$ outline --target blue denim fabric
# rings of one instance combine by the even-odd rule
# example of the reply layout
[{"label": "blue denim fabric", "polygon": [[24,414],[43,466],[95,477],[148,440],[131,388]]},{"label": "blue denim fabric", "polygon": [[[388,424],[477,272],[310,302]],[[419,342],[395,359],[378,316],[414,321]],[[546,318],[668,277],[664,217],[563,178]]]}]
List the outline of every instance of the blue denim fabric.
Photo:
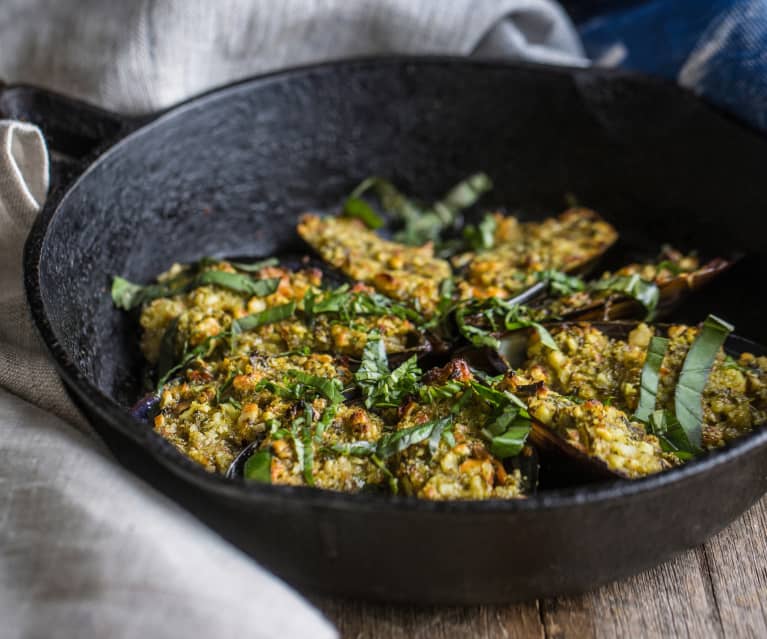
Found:
[{"label": "blue denim fabric", "polygon": [[674,79],[712,102],[754,125],[767,131],[767,0],[653,0],[642,2],[626,0],[566,0],[564,4],[578,22],[578,28],[588,55],[598,64],[620,67]]}]

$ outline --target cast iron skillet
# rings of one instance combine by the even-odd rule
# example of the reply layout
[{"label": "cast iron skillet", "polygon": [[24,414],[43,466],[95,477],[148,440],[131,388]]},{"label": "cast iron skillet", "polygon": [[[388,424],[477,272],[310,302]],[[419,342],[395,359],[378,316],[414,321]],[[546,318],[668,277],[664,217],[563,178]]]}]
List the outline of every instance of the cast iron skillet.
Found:
[{"label": "cast iron skillet", "polygon": [[408,191],[429,199],[473,171],[487,171],[497,184],[487,203],[517,206],[532,216],[561,211],[567,192],[600,211],[624,233],[616,253],[667,242],[715,253],[745,252],[752,255],[677,317],[696,322],[712,311],[736,323],[739,333],[759,340],[767,279],[762,278],[766,218],[764,214],[766,139],[669,84],[619,73],[445,59],[393,59],[344,62],[305,68],[248,80],[199,97],[157,116],[131,120],[31,88],[7,88],[0,96],[0,112],[40,123],[56,155],[57,186],[34,227],[25,250],[25,281],[34,319],[70,391],[117,456],[124,463],[288,581],[308,590],[360,597],[413,602],[488,603],[581,591],[646,568],[701,542],[739,515],[767,489],[767,431],[755,432],[728,449],[673,471],[640,481],[606,483],[541,494],[523,501],[438,503],[239,483],[208,475],[126,412],[138,394],[140,367],[135,319],[113,309],[107,290],[112,273],[145,282],[174,261],[189,261],[204,255],[269,255],[293,243],[295,218],[306,209],[330,209],[363,177],[374,174],[390,177]]}]

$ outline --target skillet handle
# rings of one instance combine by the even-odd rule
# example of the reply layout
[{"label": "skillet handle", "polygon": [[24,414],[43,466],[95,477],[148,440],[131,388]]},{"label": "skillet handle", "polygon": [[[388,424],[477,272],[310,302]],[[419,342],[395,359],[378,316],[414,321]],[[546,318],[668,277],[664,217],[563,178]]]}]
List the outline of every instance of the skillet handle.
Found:
[{"label": "skillet handle", "polygon": [[0,118],[20,120],[37,125],[42,130],[51,154],[51,181],[60,183],[78,174],[82,168],[83,159],[111,145],[139,125],[139,119],[122,116],[99,108],[85,102],[43,89],[24,85],[3,86],[0,82]]}]

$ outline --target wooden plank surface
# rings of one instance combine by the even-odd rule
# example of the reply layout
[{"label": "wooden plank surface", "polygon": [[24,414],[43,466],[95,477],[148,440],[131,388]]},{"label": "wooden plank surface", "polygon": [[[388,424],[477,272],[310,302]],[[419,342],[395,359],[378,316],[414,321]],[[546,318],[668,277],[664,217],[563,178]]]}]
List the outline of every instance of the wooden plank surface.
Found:
[{"label": "wooden plank surface", "polygon": [[742,517],[702,546],[644,573],[579,596],[555,598],[508,606],[456,607],[405,607],[321,599],[317,602],[345,639],[528,639],[552,639],[601,637],[767,637],[767,500],[766,496]]}]

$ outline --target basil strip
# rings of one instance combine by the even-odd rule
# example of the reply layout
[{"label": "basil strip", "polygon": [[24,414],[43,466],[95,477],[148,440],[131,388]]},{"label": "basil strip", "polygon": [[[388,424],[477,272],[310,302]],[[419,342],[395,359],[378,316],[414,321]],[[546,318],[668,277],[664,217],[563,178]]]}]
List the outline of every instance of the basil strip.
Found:
[{"label": "basil strip", "polygon": [[637,274],[625,276],[614,276],[604,280],[598,280],[589,284],[588,289],[598,291],[603,290],[622,294],[639,302],[646,310],[646,320],[650,320],[654,317],[660,298],[660,291],[656,283],[645,281]]},{"label": "basil strip", "polygon": [[295,312],[296,306],[296,302],[292,301],[286,304],[272,307],[258,313],[248,315],[238,319],[232,325],[237,327],[234,330],[242,332],[250,330],[269,324],[284,320],[292,317]]},{"label": "basil strip", "polygon": [[656,410],[651,413],[647,422],[648,430],[657,437],[660,443],[662,450],[673,453],[683,460],[688,460],[703,452],[700,448],[691,443],[686,432],[674,415],[670,411],[662,410]]},{"label": "basil strip", "polygon": [[380,458],[385,459],[402,452],[409,447],[424,441],[430,438],[435,430],[439,428],[440,434],[445,426],[453,420],[450,416],[442,419],[432,421],[419,425],[399,430],[395,432],[384,435],[379,441],[376,449],[376,453]]},{"label": "basil strip", "polygon": [[272,456],[270,450],[262,450],[256,452],[247,459],[244,465],[244,475],[245,479],[257,481],[265,483],[271,483],[271,464]]},{"label": "basil strip", "polygon": [[[493,332],[501,328],[507,331],[513,331],[525,328],[533,328],[545,346],[553,350],[559,350],[558,346],[548,330],[540,323],[532,320],[528,317],[530,309],[522,305],[514,304],[495,298],[491,298],[481,302],[470,302],[459,307],[456,311],[455,318],[459,333],[474,345],[480,348],[487,347],[498,351],[501,344],[499,339],[494,336]],[[491,326],[490,330],[478,327],[467,322],[466,318],[471,315],[476,315],[485,319]]]},{"label": "basil strip", "polygon": [[537,273],[538,280],[546,282],[549,288],[550,292],[558,296],[570,295],[574,293],[582,291],[586,289],[586,285],[582,279],[578,277],[569,275],[563,272],[552,269],[548,269]]},{"label": "basil strip", "polygon": [[330,445],[328,448],[334,452],[347,455],[356,456],[369,456],[374,454],[376,450],[376,442],[361,440],[345,443],[338,443]]},{"label": "basil strip", "polygon": [[202,273],[197,277],[194,285],[198,286],[212,284],[239,293],[262,297],[272,294],[277,290],[280,282],[280,278],[273,278],[256,280],[246,275],[217,270],[210,270]]},{"label": "basil strip", "polygon": [[168,281],[144,286],[133,283],[119,276],[115,276],[112,283],[111,294],[115,306],[124,310],[130,310],[157,298],[174,296],[203,285],[212,284],[240,293],[263,297],[271,294],[276,290],[280,282],[279,278],[273,278],[260,280],[254,279],[247,275],[216,270],[209,270],[191,278],[186,271]]},{"label": "basil strip", "polygon": [[288,371],[288,375],[294,379],[299,384],[313,389],[334,404],[339,404],[344,400],[340,381],[336,379],[329,379],[313,375],[300,370],[293,370]]},{"label": "basil strip", "polygon": [[446,226],[454,224],[458,213],[463,209],[473,206],[484,193],[492,189],[492,181],[485,173],[477,173],[456,184],[440,201],[434,203],[433,209]]},{"label": "basil strip", "polygon": [[367,341],[364,349],[361,363],[355,374],[355,380],[363,395],[366,408],[381,407],[397,407],[405,397],[416,392],[416,388],[421,378],[421,370],[418,366],[417,356],[413,356],[391,372],[389,368],[389,364],[383,340],[379,338],[372,338]]},{"label": "basil strip", "polygon": [[359,197],[350,196],[344,203],[343,208],[343,212],[345,216],[359,219],[369,228],[374,230],[383,226],[384,222],[382,218],[377,214],[369,204]]},{"label": "basil strip", "polygon": [[307,485],[314,486],[313,464],[314,458],[314,449],[312,427],[314,413],[312,405],[308,402],[304,404],[304,421],[302,429],[302,441],[304,454],[303,457],[303,475]]},{"label": "basil strip", "polygon": [[158,378],[164,378],[173,367],[177,359],[176,345],[177,341],[179,317],[175,317],[168,325],[163,335],[160,346],[157,364],[157,372]]},{"label": "basil strip", "polygon": [[734,327],[728,323],[713,315],[709,315],[704,322],[701,330],[687,353],[675,390],[675,415],[693,445],[699,448],[702,444],[702,433],[703,415],[702,394],[717,354]]},{"label": "basil strip", "polygon": [[524,446],[531,429],[531,423],[529,419],[518,418],[506,431],[490,440],[490,450],[493,455],[500,459],[516,456],[520,453]]},{"label": "basil strip", "polygon": [[252,273],[257,272],[264,268],[278,266],[279,264],[279,259],[275,257],[272,257],[250,263],[234,262],[228,262],[234,269],[247,273]]},{"label": "basil strip", "polygon": [[478,251],[487,250],[493,247],[495,242],[495,233],[497,226],[497,221],[493,215],[488,214],[484,216],[481,222],[476,225],[466,225],[463,230],[462,234],[468,245],[473,250]]},{"label": "basil strip", "polygon": [[379,199],[384,210],[404,222],[404,229],[395,235],[395,240],[412,245],[421,245],[429,241],[435,241],[444,230],[454,225],[460,211],[475,204],[481,195],[492,188],[492,183],[486,174],[478,173],[458,183],[440,200],[434,203],[431,208],[422,208],[405,196],[392,183],[377,177],[371,177],[365,180],[356,187],[344,204],[344,213],[361,219],[372,228],[378,228],[377,223],[382,221],[368,204],[361,200],[361,195],[370,190],[374,190]]},{"label": "basil strip", "polygon": [[655,409],[659,378],[660,368],[668,346],[669,339],[660,337],[653,337],[650,341],[644,365],[641,374],[639,402],[634,417],[639,420],[646,423]]}]

